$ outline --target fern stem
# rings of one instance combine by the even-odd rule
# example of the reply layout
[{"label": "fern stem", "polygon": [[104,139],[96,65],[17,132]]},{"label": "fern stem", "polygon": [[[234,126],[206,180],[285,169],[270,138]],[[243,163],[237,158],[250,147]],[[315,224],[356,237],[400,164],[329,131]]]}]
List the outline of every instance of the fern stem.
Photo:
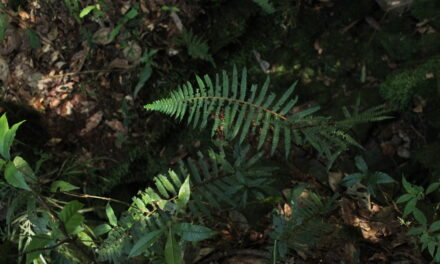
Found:
[{"label": "fern stem", "polygon": [[214,96],[200,96],[202,97],[197,97],[189,98],[182,100],[176,100],[175,102],[195,101],[196,100],[221,100],[228,101],[244,105],[248,105],[254,108],[256,108],[275,116],[283,120],[284,120],[288,121],[286,117],[274,111],[260,105],[253,104],[246,101],[224,97]]}]

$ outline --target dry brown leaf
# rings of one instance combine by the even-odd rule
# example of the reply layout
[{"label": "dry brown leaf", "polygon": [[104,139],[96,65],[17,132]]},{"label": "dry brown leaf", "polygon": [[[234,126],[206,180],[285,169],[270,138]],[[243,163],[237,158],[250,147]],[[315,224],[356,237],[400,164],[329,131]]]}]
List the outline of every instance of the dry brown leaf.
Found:
[{"label": "dry brown leaf", "polygon": [[176,26],[179,31],[179,32],[183,32],[184,26],[183,28],[183,24],[180,18],[177,13],[173,11],[172,13],[171,11],[171,17],[173,20]]},{"label": "dry brown leaf", "polygon": [[106,45],[110,43],[111,42],[110,35],[112,28],[106,27],[100,29],[93,34],[93,42],[97,44],[104,45]]},{"label": "dry brown leaf", "polygon": [[83,114],[88,114],[95,109],[96,105],[96,102],[92,101],[81,101],[79,104],[79,112]]},{"label": "dry brown leaf", "polygon": [[116,58],[113,60],[112,60],[108,66],[108,68],[113,69],[129,69],[131,67],[126,59]]},{"label": "dry brown leaf", "polygon": [[253,53],[256,59],[264,73],[266,73],[266,74],[270,72],[269,67],[270,69],[270,63],[266,61],[261,58],[261,54],[258,51],[254,50],[253,49]]},{"label": "dry brown leaf", "polygon": [[374,253],[374,255],[367,260],[372,261],[376,261],[374,262],[381,261],[386,261],[384,262],[388,261],[388,257],[383,253]]},{"label": "dry brown leaf", "polygon": [[319,40],[315,40],[314,44],[314,48],[318,53],[320,56],[323,52],[323,49],[321,48]]},{"label": "dry brown leaf", "polygon": [[76,52],[72,57],[70,61],[71,63],[71,70],[74,72],[80,72],[84,64],[88,53],[88,49],[83,49],[83,50]]},{"label": "dry brown leaf", "polygon": [[22,10],[20,10],[19,9],[18,14],[20,17],[20,19],[25,20],[31,19],[30,18],[30,17],[29,13],[26,12]]},{"label": "dry brown leaf", "polygon": [[55,41],[53,40],[57,39],[58,35],[58,29],[57,27],[53,27],[49,32],[47,35],[47,39],[51,41]]},{"label": "dry brown leaf", "polygon": [[45,144],[47,145],[51,147],[52,147],[60,143],[62,140],[61,138],[52,138]]},{"label": "dry brown leaf", "polygon": [[21,36],[19,32],[15,29],[11,27],[5,31],[5,38],[3,42],[1,43],[0,48],[0,55],[7,55],[11,53],[19,47],[22,41],[21,40]]},{"label": "dry brown leaf", "polygon": [[129,62],[134,63],[139,62],[140,59],[142,55],[142,49],[136,42],[132,41],[131,41],[125,49],[124,47],[123,53],[125,57]]},{"label": "dry brown leaf", "polygon": [[26,77],[27,84],[32,88],[34,89],[38,89],[39,85],[39,82],[43,80],[43,74],[39,72],[35,72],[31,74],[30,74],[27,76]]},{"label": "dry brown leaf", "polygon": [[127,128],[125,128],[123,124],[119,120],[115,119],[108,121],[105,122],[105,124],[111,128],[116,132],[121,132],[119,133],[127,134]]},{"label": "dry brown leaf", "polygon": [[7,62],[4,58],[0,57],[0,81],[1,79],[3,83],[5,86],[8,82],[9,70],[9,66]]},{"label": "dry brown leaf", "polygon": [[63,116],[70,116],[72,114],[73,104],[69,101],[67,101],[67,102],[61,105],[61,107],[57,108],[56,111],[57,114]]},{"label": "dry brown leaf", "polygon": [[331,189],[335,192],[337,192],[340,188],[340,186],[339,186],[343,176],[343,173],[339,172],[329,172],[328,177],[329,185]]},{"label": "dry brown leaf", "polygon": [[387,141],[386,142],[382,142],[380,146],[381,146],[382,152],[384,155],[391,156],[395,154],[396,150],[394,146],[391,142]]},{"label": "dry brown leaf", "polygon": [[101,121],[103,116],[103,112],[101,111],[99,111],[93,115],[87,120],[86,127],[80,131],[80,135],[83,136],[91,131],[98,126]]}]

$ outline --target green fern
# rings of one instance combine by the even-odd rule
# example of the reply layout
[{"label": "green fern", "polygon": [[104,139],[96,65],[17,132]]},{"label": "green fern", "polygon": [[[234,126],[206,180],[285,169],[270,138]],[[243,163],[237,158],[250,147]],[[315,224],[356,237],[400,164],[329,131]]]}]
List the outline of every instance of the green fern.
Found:
[{"label": "green fern", "polygon": [[[244,207],[250,199],[258,200],[260,198],[267,197],[263,194],[269,194],[275,192],[270,186],[272,172],[278,168],[255,166],[263,154],[261,152],[249,157],[250,147],[245,147],[242,149],[236,150],[234,154],[235,163],[229,163],[223,150],[219,153],[209,150],[207,157],[200,152],[198,154],[199,158],[196,161],[190,158],[185,161],[179,161],[179,168],[178,172],[170,170],[167,175],[158,175],[154,180],[157,191],[149,188],[141,192],[134,199],[133,208],[131,211],[135,219],[142,218],[146,215],[150,216],[159,211],[176,210],[176,206],[171,204],[178,196],[177,192],[181,187],[186,178],[190,175],[191,200],[187,203],[192,215],[199,215],[211,216],[210,211],[229,208]],[[165,222],[157,218],[155,222]],[[158,226],[152,226],[153,229]]]},{"label": "green fern", "polygon": [[[199,152],[197,160],[187,159],[186,162],[180,161],[178,173],[170,169],[167,174],[160,174],[153,179],[155,188],[148,187],[135,196],[127,214],[118,221],[118,225],[110,230],[107,238],[98,250],[99,260],[120,263],[129,256],[135,256],[142,253],[151,256],[160,256],[163,248],[159,246],[163,241],[166,231],[170,225],[183,225],[187,228],[187,224],[177,222],[187,215],[187,210],[194,216],[210,219],[212,212],[245,206],[251,200],[260,200],[275,192],[270,188],[272,171],[276,168],[256,166],[263,153],[250,156],[250,148],[237,146],[233,152],[234,163],[229,162],[225,150],[220,147],[219,153],[210,150],[206,156]],[[194,232],[189,239],[202,239],[215,233],[207,228],[200,226],[191,226]],[[149,242],[149,247],[141,244],[146,241],[142,234],[156,234],[154,240],[158,243]],[[182,194],[182,190],[188,193],[185,199]],[[181,239],[188,239],[188,232]],[[131,240],[136,242],[134,246]]]},{"label": "green fern", "polygon": [[265,13],[270,14],[274,13],[275,11],[275,9],[271,2],[268,1],[270,0],[251,0],[255,3],[260,6]]},{"label": "green fern", "polygon": [[190,56],[195,59],[200,59],[205,60],[209,62],[215,67],[215,64],[213,59],[209,51],[209,47],[206,41],[205,41],[200,37],[196,35],[191,31],[183,31],[180,39],[178,39],[176,43],[185,45],[187,47],[187,51]]},{"label": "green fern", "polygon": [[[286,249],[290,248],[296,251],[306,253],[310,251],[323,236],[332,232],[334,228],[326,219],[326,215],[336,208],[334,203],[337,198],[337,195],[325,200],[316,194],[305,189],[305,185],[301,185],[293,189],[289,204],[291,209],[291,215],[287,215],[279,212],[273,217],[273,222],[275,230],[271,233],[271,237],[275,242],[274,253],[284,259],[286,253]],[[306,191],[306,196],[301,196]]]},{"label": "green fern", "polygon": [[320,152],[330,157],[333,149],[344,150],[350,145],[358,145],[348,132],[351,127],[359,122],[386,120],[384,105],[376,107],[362,113],[356,112],[350,114],[346,111],[348,117],[341,121],[334,121],[327,117],[312,117],[320,109],[318,106],[294,113],[291,112],[298,101],[298,97],[291,98],[295,88],[296,83],[291,86],[283,95],[277,98],[275,94],[269,92],[269,78],[259,90],[256,84],[249,87],[247,80],[247,70],[243,69],[240,81],[236,67],[234,67],[231,80],[224,70],[220,78],[217,74],[214,81],[206,74],[203,79],[196,75],[197,89],[189,82],[172,92],[169,98],[159,100],[151,104],[145,105],[145,109],[159,111],[181,120],[186,116],[190,125],[195,127],[205,128],[213,116],[212,136],[220,129],[228,140],[238,139],[239,144],[250,134],[259,134],[257,149],[261,149],[266,141],[271,140],[270,154],[273,155],[279,144],[283,143],[286,159],[290,152],[292,141],[299,145],[310,144]]}]

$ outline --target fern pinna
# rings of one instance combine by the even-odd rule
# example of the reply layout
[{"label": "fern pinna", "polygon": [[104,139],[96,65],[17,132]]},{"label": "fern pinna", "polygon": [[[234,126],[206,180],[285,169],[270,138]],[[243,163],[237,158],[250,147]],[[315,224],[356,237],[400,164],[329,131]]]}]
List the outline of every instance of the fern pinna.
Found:
[{"label": "fern pinna", "polygon": [[207,74],[202,78],[196,75],[197,89],[189,81],[171,93],[169,98],[159,100],[144,106],[148,110],[160,111],[181,120],[186,116],[194,128],[199,127],[204,128],[213,116],[212,136],[221,127],[226,138],[230,140],[237,138],[239,143],[243,142],[247,135],[259,133],[257,149],[261,149],[266,140],[271,139],[271,155],[273,155],[279,144],[283,142],[286,159],[290,152],[292,140],[295,144],[302,145],[307,142],[319,151],[331,157],[332,150],[344,150],[350,145],[358,145],[354,139],[348,134],[348,130],[355,124],[362,122],[378,121],[387,118],[384,114],[385,110],[382,105],[360,113],[356,110],[353,114],[346,111],[346,119],[337,122],[328,117],[317,117],[311,116],[320,109],[318,106],[296,112],[292,111],[298,100],[298,96],[291,98],[295,89],[296,83],[292,85],[279,97],[269,91],[269,77],[259,89],[257,85],[248,85],[246,68],[242,71],[240,81],[236,67],[234,67],[231,79],[224,70],[222,76],[216,75],[214,82]]}]

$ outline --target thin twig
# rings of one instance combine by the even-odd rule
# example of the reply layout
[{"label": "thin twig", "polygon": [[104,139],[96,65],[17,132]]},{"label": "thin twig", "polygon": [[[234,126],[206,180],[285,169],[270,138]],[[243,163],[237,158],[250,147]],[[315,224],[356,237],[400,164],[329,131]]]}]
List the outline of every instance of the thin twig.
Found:
[{"label": "thin twig", "polygon": [[123,201],[122,201],[115,199],[107,197],[98,196],[85,194],[79,194],[68,192],[63,192],[64,194],[75,197],[87,199],[97,199],[101,200],[110,201],[122,204],[128,206],[130,206],[130,204]]}]

